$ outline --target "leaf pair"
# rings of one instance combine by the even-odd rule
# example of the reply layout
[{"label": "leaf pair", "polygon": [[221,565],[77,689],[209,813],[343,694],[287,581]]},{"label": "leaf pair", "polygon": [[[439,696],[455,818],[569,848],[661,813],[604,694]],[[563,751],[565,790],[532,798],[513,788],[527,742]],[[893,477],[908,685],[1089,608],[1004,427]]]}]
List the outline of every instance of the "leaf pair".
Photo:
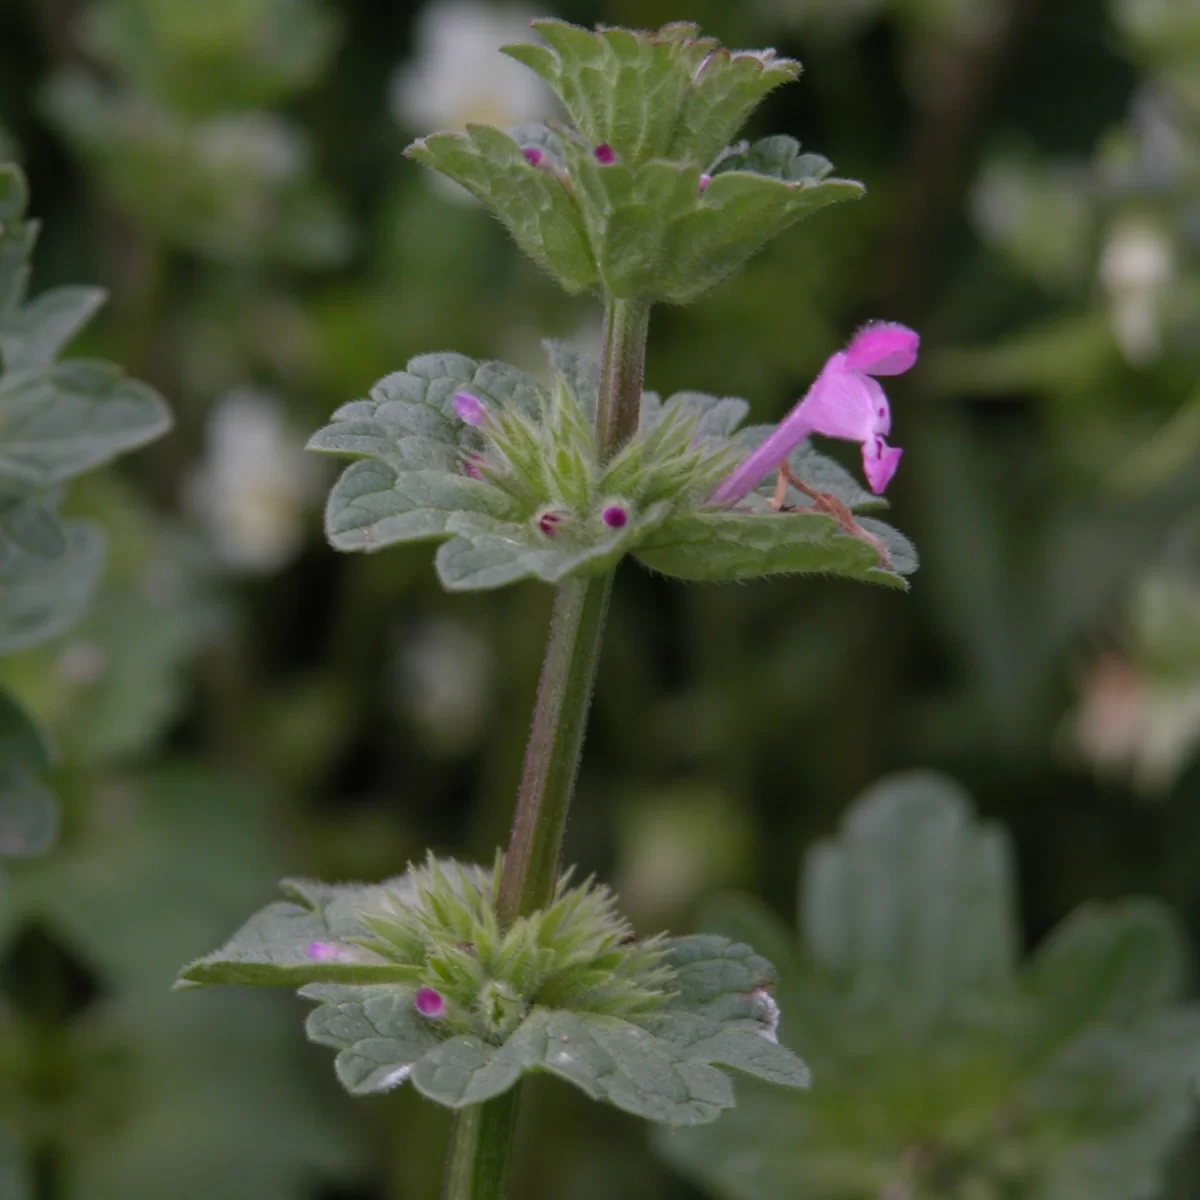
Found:
[{"label": "leaf pair", "polygon": [[[673,939],[656,945],[670,994],[650,1008],[609,1007],[583,990],[557,990],[558,1002],[539,992],[518,1024],[489,1040],[450,1017],[431,1019],[420,1012],[413,982],[387,982],[410,970],[367,948],[362,935],[390,921],[403,906],[429,903],[424,887],[412,873],[378,886],[338,886],[285,881],[287,900],[262,910],[223,948],[184,969],[179,985],[248,984],[293,986],[318,1005],[307,1020],[309,1038],[337,1050],[337,1076],[355,1095],[385,1091],[409,1081],[428,1098],[453,1109],[479,1103],[508,1091],[525,1074],[542,1072],[558,1076],[592,1096],[644,1118],[673,1125],[707,1123],[734,1104],[733,1088],[722,1067],[787,1087],[807,1087],[808,1068],[774,1039],[777,1010],[767,991],[774,978],[770,965],[747,947],[716,936]],[[602,945],[594,968],[607,971],[622,952]],[[461,876],[464,889],[480,879],[481,896],[491,890],[486,871]],[[586,964],[576,964],[577,978],[586,978]]]},{"label": "leaf pair", "polygon": [[[888,527],[865,518],[859,524],[886,548],[892,567],[883,566],[878,545],[847,533],[831,516],[811,510],[812,499],[793,492],[788,499],[795,512],[771,512],[764,490],[733,511],[706,504],[721,465],[729,466],[767,433],[762,427],[735,432],[748,407],[744,401],[684,392],[664,403],[647,394],[639,435],[610,463],[600,465],[591,430],[584,425],[589,446],[546,443],[546,459],[566,450],[594,464],[583,504],[557,491],[552,475],[537,462],[489,461],[488,429],[466,425],[454,414],[454,396],[466,391],[482,403],[498,428],[509,412],[541,428],[558,403],[571,404],[588,420],[595,414],[600,371],[596,365],[549,343],[557,399],[528,374],[501,363],[481,363],[453,354],[420,356],[375,386],[369,398],[344,406],[310,442],[311,449],[363,459],[345,470],[329,497],[325,522],[330,541],[338,549],[375,551],[400,542],[442,541],[436,557],[439,578],[451,590],[489,589],[532,577],[547,582],[609,570],[628,553],[653,570],[684,579],[730,581],[780,573],[823,572],[904,588],[903,575],[916,567],[910,544]],[[856,511],[881,505],[835,464],[803,446],[790,460],[797,477]],[[626,519],[618,528],[604,523],[605,510],[618,500]]]},{"label": "leaf pair", "polygon": [[614,297],[690,303],[740,268],[763,244],[818,208],[863,193],[857,182],[828,178],[831,164],[817,155],[802,155],[793,139],[769,138],[754,152],[726,146],[767,92],[799,75],[799,65],[768,51],[731,53],[685,24],[668,26],[654,34],[617,29],[588,30],[549,19],[533,23],[549,44],[507,46],[506,52],[540,74],[559,95],[575,128],[525,127],[509,133],[487,125],[469,125],[465,133],[438,133],[414,142],[406,153],[457,181],[495,211],[521,248],[571,292],[598,289]]}]

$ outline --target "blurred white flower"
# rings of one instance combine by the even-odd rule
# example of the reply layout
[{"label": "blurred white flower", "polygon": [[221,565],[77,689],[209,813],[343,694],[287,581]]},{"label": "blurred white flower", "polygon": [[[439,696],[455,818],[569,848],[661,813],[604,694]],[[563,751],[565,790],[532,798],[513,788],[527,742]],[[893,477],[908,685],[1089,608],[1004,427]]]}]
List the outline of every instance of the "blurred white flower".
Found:
[{"label": "blurred white flower", "polygon": [[434,0],[421,13],[416,32],[416,53],[413,61],[396,70],[391,83],[391,109],[399,122],[419,133],[462,128],[470,121],[506,127],[543,118],[550,112],[550,93],[535,73],[498,52],[503,44],[533,40],[529,24],[536,14],[517,9],[498,7],[476,0]]},{"label": "blurred white flower", "polygon": [[448,618],[441,618],[418,625],[401,643],[395,662],[396,701],[400,710],[433,749],[449,756],[470,748],[478,739],[490,707],[494,666],[492,654],[485,640],[467,624]]},{"label": "blurred white flower", "polygon": [[1085,679],[1078,708],[1068,718],[1063,731],[1069,749],[1089,764],[1099,776],[1109,778],[1128,777],[1137,789],[1148,793],[1168,790],[1200,744],[1200,679],[1160,678],[1146,672],[1118,653],[1107,653],[1095,663]]},{"label": "blurred white flower", "polygon": [[285,566],[302,547],[309,510],[322,489],[324,473],[318,460],[304,451],[304,438],[288,423],[281,402],[271,394],[250,389],[236,389],[219,402],[209,416],[205,457],[186,483],[185,498],[188,507],[208,527],[219,555],[230,567],[247,572],[268,574]]},{"label": "blurred white flower", "polygon": [[1123,353],[1131,364],[1143,365],[1157,357],[1161,348],[1161,310],[1164,293],[1173,278],[1175,263],[1171,243],[1161,230],[1147,221],[1126,218],[1112,228],[1103,249],[1098,270],[1100,281],[1108,296],[1114,334]]}]

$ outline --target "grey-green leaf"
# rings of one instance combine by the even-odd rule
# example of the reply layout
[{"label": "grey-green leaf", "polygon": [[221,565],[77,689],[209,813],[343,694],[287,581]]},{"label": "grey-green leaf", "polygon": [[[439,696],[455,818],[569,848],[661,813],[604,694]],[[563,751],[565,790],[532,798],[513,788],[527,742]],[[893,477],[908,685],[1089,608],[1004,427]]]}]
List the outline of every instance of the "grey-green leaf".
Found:
[{"label": "grey-green leaf", "polygon": [[[298,880],[285,880],[281,886],[289,900],[276,902],[259,911],[221,948],[188,965],[179,973],[178,987],[209,985],[300,986],[324,982],[361,984],[398,979],[396,968],[368,952],[349,945],[347,940],[363,933],[356,914],[361,910],[379,907],[384,887],[393,895],[412,887],[404,876],[380,885],[328,885]],[[329,946],[329,958],[313,948]]]},{"label": "grey-green leaf", "polygon": [[126,378],[117,366],[92,360],[70,360],[45,368],[6,373],[0,379],[0,477],[35,487],[49,486],[107,462],[115,456],[157,438],[170,427],[170,416],[159,396],[143,384]]},{"label": "grey-green leaf", "polygon": [[713,582],[730,582],[776,574],[819,573],[878,583],[901,589],[906,587],[902,574],[915,569],[915,555],[908,541],[889,527],[865,519],[859,523],[885,545],[894,570],[882,568],[878,549],[863,539],[843,533],[832,518],[818,513],[783,513],[723,511],[717,509],[676,514],[634,549],[635,557],[651,570],[686,580]]},{"label": "grey-green leaf", "polygon": [[60,635],[78,620],[91,600],[99,583],[104,563],[104,541],[99,531],[87,522],[64,522],[66,551],[44,570],[23,575],[6,583],[0,591],[0,653],[15,653]]}]

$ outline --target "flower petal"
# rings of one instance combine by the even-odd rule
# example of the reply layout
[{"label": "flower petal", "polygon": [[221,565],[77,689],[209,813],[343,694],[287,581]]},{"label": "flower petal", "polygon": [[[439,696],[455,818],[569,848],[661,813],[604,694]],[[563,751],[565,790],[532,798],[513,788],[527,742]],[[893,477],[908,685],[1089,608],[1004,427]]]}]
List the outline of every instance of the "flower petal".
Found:
[{"label": "flower petal", "polygon": [[793,451],[812,431],[802,411],[807,398],[802,398],[758,447],[753,450],[721,483],[711,497],[711,503],[733,503],[743,498],[767,475],[781,466]]},{"label": "flower petal", "polygon": [[827,436],[864,443],[878,433],[886,433],[890,427],[890,411],[882,387],[872,378],[848,367],[846,353],[838,353],[831,357],[802,403],[801,409],[811,431]]},{"label": "flower petal", "polygon": [[884,491],[894,475],[903,452],[901,448],[889,447],[882,436],[878,436],[863,444],[863,457],[864,473],[873,492],[878,495]]},{"label": "flower petal", "polygon": [[892,322],[876,322],[863,327],[850,342],[845,353],[846,364],[850,369],[878,376],[898,375],[909,371],[916,363],[920,340],[919,335],[908,327]]}]

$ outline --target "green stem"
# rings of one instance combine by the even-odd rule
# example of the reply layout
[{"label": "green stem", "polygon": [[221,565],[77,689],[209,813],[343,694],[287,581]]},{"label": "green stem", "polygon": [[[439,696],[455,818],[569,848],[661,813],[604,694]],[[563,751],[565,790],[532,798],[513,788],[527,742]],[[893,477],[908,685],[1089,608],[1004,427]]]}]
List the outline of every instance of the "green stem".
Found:
[{"label": "green stem", "polygon": [[504,1200],[507,1189],[511,1153],[515,1132],[519,1094],[515,1088],[485,1104],[469,1106],[456,1114],[450,1146],[443,1189],[443,1200]]},{"label": "green stem", "polygon": [[[553,896],[559,873],[561,848],[583,743],[613,577],[612,571],[599,578],[566,580],[557,590],[509,847],[505,859],[498,900],[499,915],[506,923],[546,905]],[[650,305],[634,301],[610,301],[606,310],[605,341],[596,430],[602,456],[609,457],[638,430]],[[456,1118],[442,1200],[503,1200],[514,1138],[519,1091],[515,1089],[497,1099],[462,1110]]]}]

